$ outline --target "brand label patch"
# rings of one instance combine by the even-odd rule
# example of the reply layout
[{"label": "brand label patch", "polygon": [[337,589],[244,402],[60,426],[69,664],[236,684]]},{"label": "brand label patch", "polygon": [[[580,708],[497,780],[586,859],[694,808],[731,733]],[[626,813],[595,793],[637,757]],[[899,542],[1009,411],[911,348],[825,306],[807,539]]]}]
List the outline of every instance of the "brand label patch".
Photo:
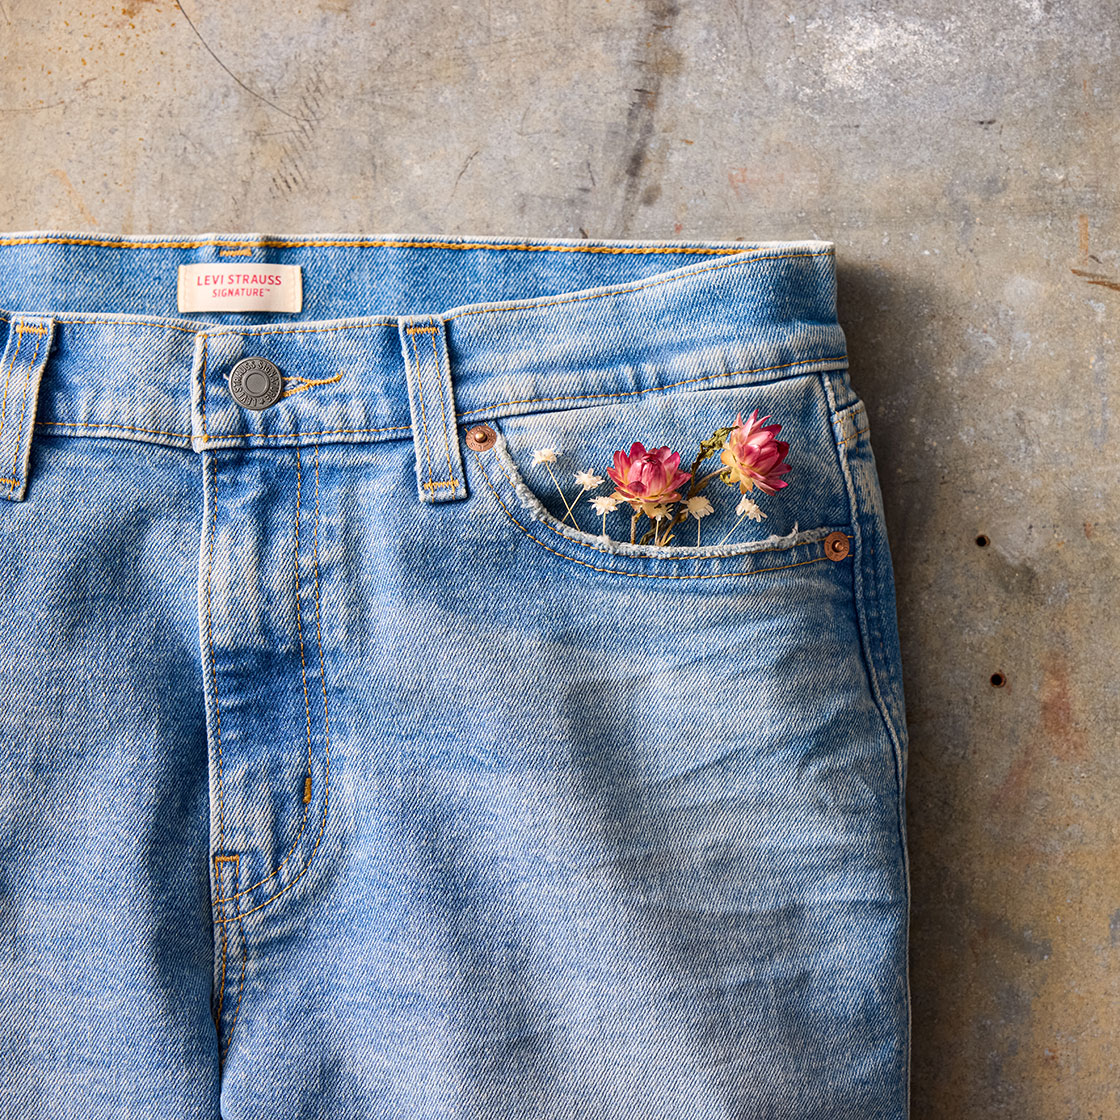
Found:
[{"label": "brand label patch", "polygon": [[235,312],[252,311],[298,313],[302,308],[302,278],[300,265],[272,265],[252,263],[230,264],[181,264],[178,269],[177,295],[179,312]]}]

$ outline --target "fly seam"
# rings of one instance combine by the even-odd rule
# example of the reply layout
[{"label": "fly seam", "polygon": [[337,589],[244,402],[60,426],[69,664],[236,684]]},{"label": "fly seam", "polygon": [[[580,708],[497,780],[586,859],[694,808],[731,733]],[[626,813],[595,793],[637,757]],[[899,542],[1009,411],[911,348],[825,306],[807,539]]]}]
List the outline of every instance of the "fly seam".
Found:
[{"label": "fly seam", "polygon": [[313,543],[315,577],[314,582],[316,605],[316,618],[324,707],[325,747],[324,795],[320,826],[314,845],[304,866],[290,882],[263,902],[248,910],[238,913],[236,918],[221,917],[214,920],[222,924],[241,919],[269,904],[296,884],[310,868],[322,838],[328,813],[329,797],[330,749],[329,719],[325,678],[325,665],[322,641],[319,601],[319,563],[317,541],[319,522],[319,489],[318,446],[315,450],[316,476],[316,514]]},{"label": "fly seam", "polygon": [[[224,1063],[229,1047],[233,1031],[237,1021],[243,993],[247,964],[247,943],[240,914],[237,914],[242,950],[242,966],[237,1001],[226,1037],[220,1052],[220,1065]],[[238,857],[234,855],[234,888],[236,892],[239,863]],[[223,924],[223,938],[225,932]]]},{"label": "fly seam", "polygon": [[[303,670],[303,686],[307,723],[308,763],[308,777],[312,776],[312,740],[303,638],[302,633],[299,582],[299,519],[301,488],[301,475],[299,450],[297,446],[296,450],[297,486],[295,523],[295,604]],[[223,903],[241,897],[277,876],[290,859],[298,846],[306,825],[309,809],[305,801],[300,826],[294,841],[286,855],[274,871],[257,882],[219,901]]]},{"label": "fly seam", "polygon": [[217,463],[214,459],[211,464],[213,472],[212,506],[207,571],[207,615],[208,649],[213,688],[218,752],[218,794],[220,847],[224,847],[224,821],[221,732],[220,721],[220,711],[213,641],[211,595],[214,534],[217,514]]}]

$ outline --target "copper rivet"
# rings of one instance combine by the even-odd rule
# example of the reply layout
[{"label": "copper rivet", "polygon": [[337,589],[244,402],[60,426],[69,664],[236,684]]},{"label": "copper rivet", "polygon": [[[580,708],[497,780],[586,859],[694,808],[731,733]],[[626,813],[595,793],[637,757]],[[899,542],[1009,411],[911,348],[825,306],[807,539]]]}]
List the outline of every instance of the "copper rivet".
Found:
[{"label": "copper rivet", "polygon": [[835,561],[839,561],[848,555],[850,548],[848,536],[842,532],[834,532],[827,535],[824,541],[826,556]]},{"label": "copper rivet", "polygon": [[486,450],[496,442],[496,433],[489,425],[482,424],[471,428],[466,434],[466,443],[472,450]]}]

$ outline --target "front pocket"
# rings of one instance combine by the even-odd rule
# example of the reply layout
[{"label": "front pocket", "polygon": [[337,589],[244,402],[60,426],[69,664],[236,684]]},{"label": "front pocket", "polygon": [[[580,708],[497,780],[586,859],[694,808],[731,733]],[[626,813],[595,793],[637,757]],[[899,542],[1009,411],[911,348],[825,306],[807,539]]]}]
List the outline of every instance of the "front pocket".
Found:
[{"label": "front pocket", "polygon": [[[799,558],[821,557],[825,537],[850,528],[850,509],[838,463],[827,398],[818,375],[803,375],[766,383],[676,392],[652,392],[597,406],[500,417],[486,421],[495,438],[476,449],[466,439],[466,456],[477,464],[473,493],[500,518],[564,555],[596,554],[621,569],[662,570],[676,574],[743,574],[782,560],[781,553],[800,549]],[[757,409],[756,421],[782,425],[777,437],[790,445],[783,459],[789,471],[775,470],[774,438],[756,431],[755,440],[767,454],[755,457],[749,448],[735,446],[725,461],[720,443],[712,442],[712,453],[696,462],[704,441],[752,416]],[[643,480],[659,481],[656,471],[637,477],[615,472],[617,451],[629,455],[637,442],[649,451],[668,448],[680,458],[668,464],[686,478],[679,487],[643,487]],[[708,479],[697,495],[706,501],[685,505],[694,480]],[[651,533],[655,523],[646,511],[669,513],[658,523],[656,543]],[[613,495],[618,503],[612,510],[602,500]],[[673,514],[686,518],[671,525]]]}]

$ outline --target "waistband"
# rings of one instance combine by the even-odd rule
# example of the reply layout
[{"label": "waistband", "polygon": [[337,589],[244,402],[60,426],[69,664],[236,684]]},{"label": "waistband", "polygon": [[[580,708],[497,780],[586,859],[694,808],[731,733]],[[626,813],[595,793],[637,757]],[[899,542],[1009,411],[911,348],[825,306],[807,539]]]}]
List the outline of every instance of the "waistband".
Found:
[{"label": "waistband", "polygon": [[[129,235],[34,231],[0,234],[0,332],[3,338],[0,399],[0,497],[23,498],[31,433],[139,440],[204,452],[234,447],[412,439],[429,463],[422,501],[464,498],[457,427],[511,414],[597,405],[648,392],[756,382],[795,373],[848,367],[844,335],[836,319],[834,245],[823,241],[630,241],[410,235],[277,237],[257,234]],[[298,313],[177,313],[178,265],[300,265],[304,303]],[[233,365],[247,357],[267,358],[283,377],[281,399],[259,412],[237,404],[226,381]],[[432,447],[446,447],[448,484],[431,467]]]}]

